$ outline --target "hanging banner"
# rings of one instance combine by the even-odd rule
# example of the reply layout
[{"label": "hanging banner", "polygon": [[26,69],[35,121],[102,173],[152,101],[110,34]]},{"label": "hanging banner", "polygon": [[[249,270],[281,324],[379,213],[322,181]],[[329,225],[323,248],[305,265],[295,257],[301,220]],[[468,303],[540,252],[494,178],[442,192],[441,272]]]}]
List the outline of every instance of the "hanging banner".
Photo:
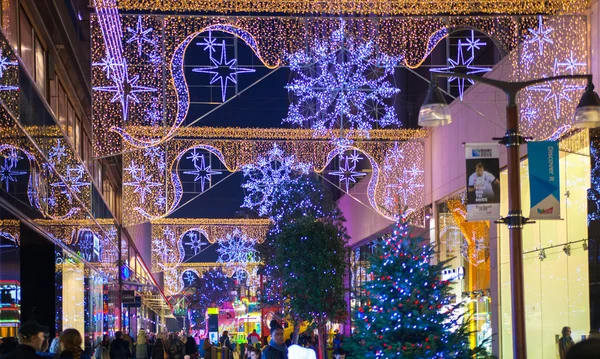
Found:
[{"label": "hanging banner", "polygon": [[467,220],[472,221],[495,220],[500,218],[500,197],[499,174],[499,152],[497,143],[473,143],[465,145],[466,149],[467,192]]},{"label": "hanging banner", "polygon": [[538,220],[551,219],[555,220],[560,218],[560,185],[559,162],[559,153],[558,142],[554,141],[543,141],[539,142],[527,142],[528,153],[530,190],[530,201],[531,205],[530,214],[530,218]]}]

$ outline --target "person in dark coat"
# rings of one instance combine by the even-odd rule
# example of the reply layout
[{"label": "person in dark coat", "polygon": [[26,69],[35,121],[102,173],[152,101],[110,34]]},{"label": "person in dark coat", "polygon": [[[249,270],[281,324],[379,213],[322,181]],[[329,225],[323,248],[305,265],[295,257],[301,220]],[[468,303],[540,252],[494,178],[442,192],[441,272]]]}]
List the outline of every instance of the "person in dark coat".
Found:
[{"label": "person in dark coat", "polygon": [[151,358],[154,359],[164,359],[165,347],[161,338],[157,338],[153,346],[151,353]]},{"label": "person in dark coat", "polygon": [[34,321],[23,323],[19,329],[18,337],[20,344],[11,352],[1,357],[3,359],[37,359],[42,358],[35,352],[41,351],[45,341],[46,341],[46,336],[49,332],[48,328],[39,324]]},{"label": "person in dark coat", "polygon": [[198,348],[195,339],[191,336],[189,336],[185,344],[185,354],[190,356],[191,359],[196,359],[198,355]]},{"label": "person in dark coat", "polygon": [[124,359],[131,358],[132,356],[130,348],[129,343],[123,339],[123,334],[120,330],[115,333],[115,338],[110,345],[109,355],[111,359]]},{"label": "person in dark coat", "polygon": [[284,333],[283,328],[276,320],[272,320],[270,324],[271,340],[268,346],[263,350],[262,355],[262,359],[288,359],[288,350],[284,343]]}]

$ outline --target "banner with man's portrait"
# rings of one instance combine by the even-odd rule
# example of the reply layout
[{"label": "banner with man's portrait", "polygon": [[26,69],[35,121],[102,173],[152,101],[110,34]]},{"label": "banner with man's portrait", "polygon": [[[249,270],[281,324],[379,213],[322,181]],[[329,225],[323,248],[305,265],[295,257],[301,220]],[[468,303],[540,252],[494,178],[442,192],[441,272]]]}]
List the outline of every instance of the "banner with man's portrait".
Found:
[{"label": "banner with man's portrait", "polygon": [[464,145],[466,149],[467,193],[467,220],[472,221],[495,220],[500,218],[500,194],[499,161],[499,152],[497,143],[472,143]]}]

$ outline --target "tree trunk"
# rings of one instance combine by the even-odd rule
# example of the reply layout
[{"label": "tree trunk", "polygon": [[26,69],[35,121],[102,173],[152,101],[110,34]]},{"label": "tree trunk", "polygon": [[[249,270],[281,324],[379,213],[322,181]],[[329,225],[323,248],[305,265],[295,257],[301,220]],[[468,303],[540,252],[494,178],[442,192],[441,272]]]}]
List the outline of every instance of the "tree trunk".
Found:
[{"label": "tree trunk", "polygon": [[326,324],[320,322],[318,325],[318,349],[319,359],[325,359],[327,354],[327,341]]}]

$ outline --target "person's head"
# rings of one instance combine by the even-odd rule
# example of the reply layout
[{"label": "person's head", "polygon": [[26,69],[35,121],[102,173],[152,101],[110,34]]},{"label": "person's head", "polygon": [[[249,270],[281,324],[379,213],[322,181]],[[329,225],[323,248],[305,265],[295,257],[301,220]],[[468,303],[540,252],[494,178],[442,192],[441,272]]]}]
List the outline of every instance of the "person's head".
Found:
[{"label": "person's head", "polygon": [[261,353],[260,349],[255,348],[253,347],[249,347],[249,358],[252,359],[260,359]]},{"label": "person's head", "polygon": [[252,333],[256,334],[257,333],[256,328],[255,330],[254,328]]},{"label": "person's head", "polygon": [[108,334],[104,334],[103,337],[102,341],[106,343],[109,342],[110,338]]},{"label": "person's head", "polygon": [[147,343],[147,337],[146,333],[144,329],[140,329],[139,333],[138,331],[138,335],[137,342],[135,342],[139,345],[143,345]]},{"label": "person's head", "polygon": [[115,338],[119,339],[123,338],[123,332],[119,331],[118,331],[116,332],[115,333]]},{"label": "person's head", "polygon": [[228,337],[228,331],[224,331],[222,336],[224,337]]},{"label": "person's head", "polygon": [[66,351],[72,353],[74,359],[79,359],[82,351],[81,347],[83,342],[82,337],[78,330],[71,328],[63,331],[60,337],[60,344],[62,351]]},{"label": "person's head", "polygon": [[475,171],[476,169],[476,174],[479,178],[480,177],[482,176],[484,171],[484,167],[482,163],[477,163],[476,166]]},{"label": "person's head", "polygon": [[600,339],[593,338],[591,339],[584,340],[574,345],[567,351],[566,355],[566,359],[600,359]]},{"label": "person's head", "polygon": [[273,320],[272,320],[270,324],[270,328],[271,336],[275,343],[279,345],[283,345],[284,343],[284,332],[283,328],[277,321]]},{"label": "person's head", "polygon": [[570,336],[571,334],[571,328],[567,326],[566,326],[564,327],[563,327],[561,332],[562,334],[562,336]]},{"label": "person's head", "polygon": [[41,351],[43,347],[44,343],[46,339],[46,335],[49,331],[47,327],[42,326],[34,321],[30,321],[21,325],[19,329],[18,337],[21,344],[27,345],[33,347],[37,351]]}]

